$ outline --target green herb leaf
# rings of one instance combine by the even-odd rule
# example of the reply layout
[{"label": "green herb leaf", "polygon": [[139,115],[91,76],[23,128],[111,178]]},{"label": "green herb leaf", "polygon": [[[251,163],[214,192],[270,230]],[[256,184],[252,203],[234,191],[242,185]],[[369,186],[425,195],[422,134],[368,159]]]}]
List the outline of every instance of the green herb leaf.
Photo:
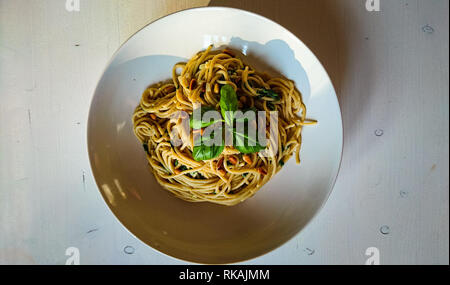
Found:
[{"label": "green herb leaf", "polygon": [[265,149],[265,146],[261,146],[257,140],[258,136],[257,130],[255,133],[255,138],[250,137],[248,134],[248,128],[246,125],[244,132],[245,133],[241,133],[234,129],[233,128],[233,132],[234,142],[235,142],[234,147],[240,152],[246,154],[259,152],[261,150]]},{"label": "green herb leaf", "polygon": [[269,102],[265,103],[267,104],[267,106],[271,111],[275,111],[276,109],[275,105],[273,103]]},{"label": "green herb leaf", "polygon": [[259,94],[258,98],[264,98],[262,97],[271,98],[275,100],[275,101],[279,101],[280,99],[279,95],[272,90],[270,89],[262,88],[257,91],[258,95]]},{"label": "green herb leaf", "polygon": [[[193,157],[195,161],[209,160],[214,158],[220,155],[224,149],[224,144],[223,139],[220,145],[210,144],[213,143],[214,137],[214,133],[216,132],[211,132],[211,134],[209,137],[205,136],[199,136],[195,139],[194,140]],[[218,132],[222,133],[222,129],[220,126],[220,129],[215,131]],[[198,143],[198,139],[201,139],[200,144]]]},{"label": "green herb leaf", "polygon": [[227,125],[232,126],[233,122],[234,114],[238,107],[238,102],[237,95],[232,86],[227,84],[222,87],[220,92],[221,94],[220,103],[219,103],[221,110],[222,116],[224,119]]},{"label": "green herb leaf", "polygon": [[[244,122],[244,133],[239,133],[235,127],[233,130],[233,135],[235,144],[234,147],[242,153],[254,153],[259,151],[265,149],[265,147],[260,145],[257,140],[258,136],[257,130],[254,130],[255,138],[249,138],[249,128],[254,128],[253,126],[249,125],[246,117],[236,119],[236,122]],[[257,117],[258,108],[253,107],[242,110],[244,114],[249,111],[255,112],[255,120]]]},{"label": "green herb leaf", "polygon": [[[215,120],[211,119],[209,122],[203,120],[203,116],[206,112],[211,111],[216,111],[215,108],[214,108],[210,106],[202,106],[200,109],[201,116],[200,120],[196,120],[192,114],[190,117],[190,127],[194,129],[199,129],[204,128],[218,122],[223,121],[221,120]],[[195,109],[194,112],[198,112],[198,109]]]},{"label": "green herb leaf", "polygon": [[146,152],[146,153],[150,155],[148,145],[149,144],[145,143],[144,142],[143,147]]},{"label": "green herb leaf", "polygon": [[234,75],[236,74],[236,69],[230,68],[232,69],[228,69],[227,71],[228,75],[231,75],[229,76]]},{"label": "green herb leaf", "polygon": [[218,146],[215,145],[211,146],[207,146],[203,144],[199,145],[201,146],[194,146],[193,155],[194,160],[199,161],[212,159],[220,155],[224,149],[224,145]]}]

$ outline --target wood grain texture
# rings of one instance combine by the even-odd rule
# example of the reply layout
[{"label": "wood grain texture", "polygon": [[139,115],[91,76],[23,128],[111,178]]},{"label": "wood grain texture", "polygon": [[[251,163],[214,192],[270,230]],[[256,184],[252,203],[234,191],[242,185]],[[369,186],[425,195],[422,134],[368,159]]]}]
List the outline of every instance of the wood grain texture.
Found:
[{"label": "wood grain texture", "polygon": [[276,21],[296,34],[318,57],[329,73],[338,93],[344,122],[344,155],[340,174],[334,190],[324,209],[304,231],[279,249],[246,263],[253,264],[364,264],[366,247],[379,247],[382,264],[449,264],[449,164],[448,155],[449,135],[448,0],[381,0],[381,12],[366,12],[364,1],[344,0],[245,0],[170,0],[107,0],[81,1],[80,12],[66,12],[64,0],[35,1],[21,0],[0,0],[0,264],[65,264],[65,249],[74,246],[80,248],[81,264],[171,264],[180,262],[156,252],[137,240],[120,225],[103,202],[89,169],[85,134],[89,104],[96,84],[106,64],[116,49],[130,36],[151,21],[174,11],[196,6],[231,6],[256,12]]}]

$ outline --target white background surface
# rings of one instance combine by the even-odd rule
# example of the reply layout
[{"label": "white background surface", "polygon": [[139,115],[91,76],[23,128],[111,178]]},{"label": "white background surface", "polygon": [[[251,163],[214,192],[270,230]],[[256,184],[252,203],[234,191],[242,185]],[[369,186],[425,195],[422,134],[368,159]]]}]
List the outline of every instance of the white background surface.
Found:
[{"label": "white background surface", "polygon": [[[167,264],[182,263],[159,253],[137,240],[120,225],[101,198],[89,168],[86,141],[86,124],[89,105],[96,84],[111,55],[127,38],[150,21],[169,13],[189,7],[209,5],[231,6],[253,11],[275,20],[296,34],[319,58],[329,73],[339,97],[344,123],[344,153],[341,170],[334,190],[325,207],[308,227],[288,243],[267,255],[247,262],[251,264],[364,264],[366,248],[374,246],[380,249],[381,264],[449,264],[449,120],[449,2],[445,0],[380,0],[381,12],[367,12],[364,1],[344,0],[313,1],[223,0],[174,1],[150,0],[81,0],[80,12],[67,12],[64,0],[0,0],[0,264],[64,264],[67,258],[65,251],[69,246],[79,247],[82,264]],[[127,254],[123,249],[132,247],[133,254]]]}]

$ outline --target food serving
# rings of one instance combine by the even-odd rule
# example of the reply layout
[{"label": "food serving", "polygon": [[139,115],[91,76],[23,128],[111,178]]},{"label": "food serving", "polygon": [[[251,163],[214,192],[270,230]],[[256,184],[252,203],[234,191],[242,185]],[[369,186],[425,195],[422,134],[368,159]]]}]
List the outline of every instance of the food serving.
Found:
[{"label": "food serving", "polygon": [[210,45],[206,50],[197,53],[187,62],[178,63],[173,67],[171,80],[150,85],[143,93],[140,102],[133,115],[134,132],[145,150],[150,168],[159,184],[179,198],[191,202],[209,202],[231,206],[242,202],[253,195],[276,174],[293,155],[300,164],[301,134],[303,126],[315,124],[314,120],[306,119],[306,107],[293,81],[280,76],[276,77],[254,69],[243,61],[238,53],[228,48],[214,51]]}]

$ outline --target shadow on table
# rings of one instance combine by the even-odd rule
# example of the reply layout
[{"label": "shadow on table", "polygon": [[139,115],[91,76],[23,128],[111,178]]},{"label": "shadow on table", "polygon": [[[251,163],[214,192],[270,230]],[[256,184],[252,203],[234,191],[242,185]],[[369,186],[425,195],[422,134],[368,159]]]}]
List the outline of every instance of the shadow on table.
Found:
[{"label": "shadow on table", "polygon": [[[364,75],[357,78],[366,82],[358,82],[359,86],[364,86],[365,94],[359,94],[355,92],[342,92],[351,88],[353,74],[350,74],[350,69],[356,69],[349,66],[351,53],[358,52],[355,45],[350,42],[352,33],[358,33],[359,29],[355,19],[351,17],[343,17],[346,6],[355,4],[348,1],[304,0],[285,0],[281,1],[265,0],[211,0],[209,6],[223,6],[237,8],[257,13],[277,22],[292,32],[310,48],[324,66],[332,81],[337,93],[340,102],[343,119],[346,141],[352,138],[358,127],[358,121],[364,116],[369,104],[372,77],[370,66],[364,69]],[[358,108],[348,109],[353,105],[345,102],[359,102]]]}]

